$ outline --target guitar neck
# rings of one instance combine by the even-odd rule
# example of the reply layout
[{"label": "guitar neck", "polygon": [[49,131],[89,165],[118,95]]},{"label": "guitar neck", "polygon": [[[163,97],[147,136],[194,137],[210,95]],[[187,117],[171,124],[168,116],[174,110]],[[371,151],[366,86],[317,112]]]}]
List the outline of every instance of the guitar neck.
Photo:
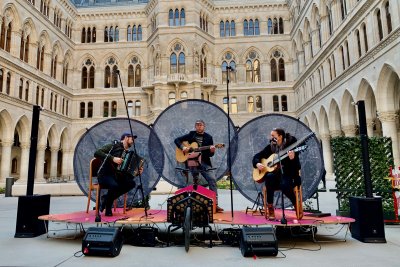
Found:
[{"label": "guitar neck", "polygon": [[208,146],[204,146],[196,148],[193,149],[194,152],[196,152],[204,150],[210,149],[212,145]]}]

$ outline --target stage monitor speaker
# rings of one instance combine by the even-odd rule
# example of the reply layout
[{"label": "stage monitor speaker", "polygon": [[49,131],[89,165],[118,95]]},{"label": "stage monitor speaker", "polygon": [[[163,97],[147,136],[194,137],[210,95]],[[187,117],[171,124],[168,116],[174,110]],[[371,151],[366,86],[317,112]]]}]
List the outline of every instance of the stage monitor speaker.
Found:
[{"label": "stage monitor speaker", "polygon": [[244,227],[242,229],[242,234],[240,242],[240,248],[241,252],[244,257],[252,256],[256,255],[257,256],[276,256],[278,253],[278,245],[276,237],[274,228],[270,227],[260,227],[256,228]]},{"label": "stage monitor speaker", "polygon": [[384,224],[382,202],[382,198],[352,197],[349,198],[350,206],[350,217],[354,218],[355,222],[351,224],[351,231],[352,237],[362,242],[369,243],[386,243],[384,228]]},{"label": "stage monitor speaker", "polygon": [[142,226],[144,227],[139,227],[134,230],[134,234],[133,235],[131,244],[135,246],[150,247],[155,247],[157,243],[158,228],[152,227]]},{"label": "stage monitor speaker", "polygon": [[50,208],[50,195],[49,194],[45,195],[40,195],[20,196],[18,199],[18,205],[16,225],[16,231],[14,237],[19,238],[29,238],[39,236],[43,234],[47,233],[48,221],[39,220],[38,217],[42,215],[48,215]]},{"label": "stage monitor speaker", "polygon": [[123,236],[120,228],[100,227],[89,227],[82,241],[82,253],[87,256],[99,256],[114,257],[119,255],[123,244]]}]

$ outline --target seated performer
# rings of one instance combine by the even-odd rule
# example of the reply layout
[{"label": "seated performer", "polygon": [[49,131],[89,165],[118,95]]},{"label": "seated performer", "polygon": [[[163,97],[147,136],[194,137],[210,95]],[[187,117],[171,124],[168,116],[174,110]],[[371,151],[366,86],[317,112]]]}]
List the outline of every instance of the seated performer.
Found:
[{"label": "seated performer", "polygon": [[[294,191],[294,187],[301,185],[300,171],[301,167],[298,155],[294,151],[290,150],[285,158],[282,157],[281,166],[277,163],[272,170],[266,172],[263,178],[266,188],[264,198],[264,202],[266,198],[266,206],[265,215],[267,219],[274,220],[275,216],[273,204],[275,190],[281,190],[290,199],[296,210],[296,197]],[[272,155],[278,153],[297,141],[295,137],[290,135],[280,128],[274,128],[271,132],[271,136],[270,143],[261,151],[253,157],[253,167],[261,171],[266,171],[267,166],[265,166],[261,163],[263,159],[267,159]]]},{"label": "seated performer", "polygon": [[[205,122],[202,120],[197,120],[195,123],[195,131],[191,131],[187,134],[177,138],[174,141],[177,147],[185,153],[189,153],[191,148],[189,144],[197,143],[198,147],[205,146],[210,146],[210,148],[202,151],[201,154],[198,152],[194,152],[193,155],[190,155],[186,163],[186,165],[191,171],[195,185],[198,183],[199,173],[205,178],[208,183],[209,189],[215,192],[218,200],[218,194],[215,176],[213,171],[206,171],[212,167],[210,156],[211,157],[214,155],[216,147],[213,144],[213,139],[211,135],[205,132]],[[217,202],[216,212],[221,212],[224,210],[218,206]],[[185,146],[184,141],[186,144]]]},{"label": "seated performer", "polygon": [[[105,216],[112,216],[112,205],[115,199],[134,188],[136,184],[131,174],[119,172],[117,170],[118,165],[123,164],[123,157],[133,144],[134,140],[137,136],[130,133],[123,133],[120,139],[122,141],[108,144],[97,150],[94,154],[95,157],[106,161],[98,173],[98,180],[101,187],[108,189],[107,194],[101,197],[100,213],[105,209]],[[143,167],[139,167],[140,175],[143,171]]]}]

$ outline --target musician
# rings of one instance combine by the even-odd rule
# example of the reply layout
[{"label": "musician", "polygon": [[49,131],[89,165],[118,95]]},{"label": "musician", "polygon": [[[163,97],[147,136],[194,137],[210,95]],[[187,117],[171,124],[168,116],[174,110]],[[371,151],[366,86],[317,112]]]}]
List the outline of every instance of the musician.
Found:
[{"label": "musician", "polygon": [[[281,165],[277,167],[274,171],[266,173],[263,178],[265,182],[267,196],[266,197],[267,203],[266,217],[271,220],[275,219],[273,203],[275,190],[281,190],[290,200],[296,209],[296,200],[294,192],[294,187],[301,184],[300,171],[301,167],[298,155],[293,151],[291,150],[287,152],[288,156],[281,161]],[[295,137],[290,135],[280,128],[275,128],[271,131],[270,142],[262,151],[254,155],[252,163],[254,168],[258,168],[260,171],[264,170],[266,166],[261,163],[262,158],[267,159],[273,154],[277,154],[278,153],[297,141]]]},{"label": "musician", "polygon": [[[189,133],[179,137],[174,140],[174,142],[178,148],[179,148],[185,153],[189,153],[191,148],[183,144],[185,141],[191,144],[195,141],[198,145],[198,147],[205,146],[210,146],[210,149],[204,150],[200,154],[199,152],[195,152],[193,157],[189,155],[189,158],[185,164],[192,170],[193,179],[195,184],[199,183],[198,182],[200,172],[205,179],[208,183],[209,189],[215,192],[218,200],[218,193],[215,176],[212,170],[206,171],[211,168],[212,168],[211,159],[214,155],[216,148],[213,144],[213,139],[211,135],[205,132],[206,125],[204,121],[200,119],[195,122],[195,131],[190,131]],[[217,205],[216,210],[217,212],[221,212],[224,210],[218,206],[218,203],[215,204]]]},{"label": "musician", "polygon": [[[112,216],[112,205],[115,199],[134,188],[136,184],[131,174],[119,172],[117,170],[118,165],[123,164],[123,156],[133,144],[134,140],[137,136],[130,133],[123,133],[121,136],[120,141],[116,140],[112,144],[108,144],[97,150],[94,154],[95,157],[105,161],[104,165],[99,171],[98,176],[98,180],[101,187],[108,189],[107,194],[102,196],[101,198],[100,213],[105,209],[105,216]],[[140,175],[143,171],[143,166],[139,168]]]}]

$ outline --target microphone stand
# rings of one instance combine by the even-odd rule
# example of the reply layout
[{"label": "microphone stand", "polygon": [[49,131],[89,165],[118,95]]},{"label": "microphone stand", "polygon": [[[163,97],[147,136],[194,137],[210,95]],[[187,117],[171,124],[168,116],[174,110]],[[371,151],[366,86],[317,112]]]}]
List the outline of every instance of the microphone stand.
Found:
[{"label": "microphone stand", "polygon": [[285,210],[284,201],[283,184],[282,182],[284,178],[284,174],[281,162],[280,149],[279,145],[277,143],[278,150],[278,154],[277,152],[278,158],[278,160],[281,173],[281,181],[280,185],[281,189],[281,197],[282,209],[282,213],[281,224],[287,224],[287,220],[285,214]]},{"label": "microphone stand", "polygon": [[230,80],[229,77],[230,71],[234,70],[233,69],[230,65],[226,67],[227,71],[227,89],[226,87],[227,95],[227,115],[228,139],[228,172],[230,183],[230,187],[231,207],[231,215],[232,221],[234,217],[233,208],[233,184],[231,170],[231,147],[230,128],[230,107],[229,84]]},{"label": "microphone stand", "polygon": [[[127,114],[128,121],[132,138],[134,137],[133,132],[129,114],[129,112],[126,100],[123,86],[119,70],[115,70],[116,74],[118,75],[121,86],[124,102]],[[139,170],[139,164],[135,167],[137,167],[137,171],[139,178],[140,185],[136,188],[139,189],[142,195],[142,202],[144,206],[145,215],[146,219],[148,217],[147,210],[147,206],[145,202],[145,198],[143,188],[143,186],[141,174]],[[137,157],[138,155],[136,148],[135,141],[133,141],[133,150],[136,155]]]},{"label": "microphone stand", "polygon": [[[102,163],[99,168],[97,172],[97,177],[99,177],[99,174],[100,172],[103,168],[105,163],[108,159],[111,154],[111,152],[116,144],[115,140],[111,148],[108,152],[105,158],[102,162]],[[95,218],[95,222],[101,222],[100,207],[98,207],[97,210],[96,216]],[[101,192],[99,192],[99,197],[101,196]],[[95,200],[99,203],[98,199]],[[102,203],[100,203],[100,206],[101,206]]]}]

